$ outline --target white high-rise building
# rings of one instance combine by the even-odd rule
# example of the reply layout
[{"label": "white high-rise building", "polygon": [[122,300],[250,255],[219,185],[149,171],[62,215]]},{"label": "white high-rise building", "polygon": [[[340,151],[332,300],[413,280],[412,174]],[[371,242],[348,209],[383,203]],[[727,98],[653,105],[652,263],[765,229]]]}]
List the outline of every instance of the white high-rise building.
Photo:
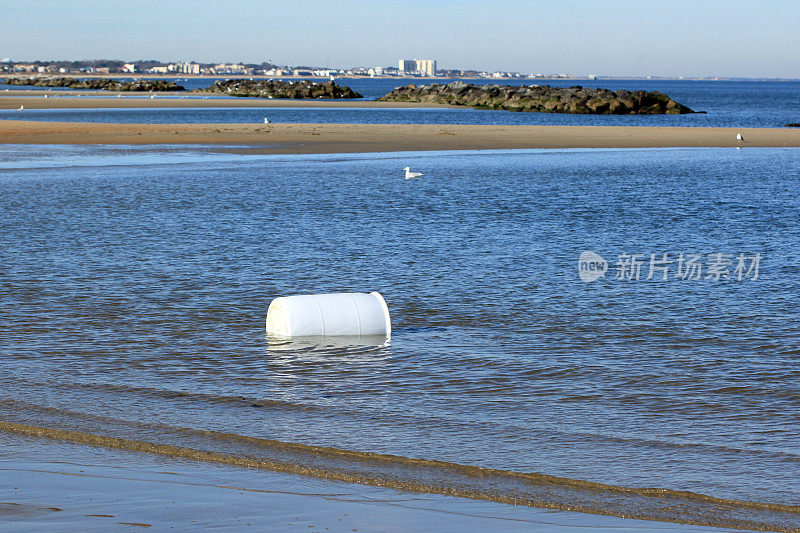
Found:
[{"label": "white high-rise building", "polygon": [[421,74],[426,76],[431,77],[435,76],[436,66],[436,60],[427,59],[425,60],[416,60],[416,70]]},{"label": "white high-rise building", "polygon": [[413,73],[431,77],[435,76],[436,66],[436,60],[429,59],[423,60],[416,59],[412,60],[402,59],[399,62],[399,69],[401,73]]},{"label": "white high-rise building", "polygon": [[177,70],[182,73],[198,75],[200,74],[200,65],[196,63],[191,62],[182,62],[177,64]]}]

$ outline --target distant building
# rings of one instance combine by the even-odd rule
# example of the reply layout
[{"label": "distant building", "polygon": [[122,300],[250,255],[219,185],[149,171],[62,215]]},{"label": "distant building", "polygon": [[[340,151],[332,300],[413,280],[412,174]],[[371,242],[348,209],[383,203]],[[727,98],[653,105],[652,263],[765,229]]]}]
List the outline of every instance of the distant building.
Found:
[{"label": "distant building", "polygon": [[137,70],[136,65],[132,63],[125,63],[122,68],[123,72],[131,73],[135,73]]},{"label": "distant building", "polygon": [[405,72],[411,73],[416,71],[416,60],[408,60],[400,59],[399,62],[399,69],[400,73]]},{"label": "distant building", "polygon": [[242,64],[229,64],[221,63],[213,66],[211,70],[215,74],[253,74],[254,69],[246,66]]},{"label": "distant building", "polygon": [[399,69],[400,73],[413,74],[431,77],[435,76],[436,70],[436,60],[428,59],[421,60],[417,59],[411,60],[404,59],[399,61]]},{"label": "distant building", "polygon": [[176,70],[179,72],[192,75],[200,75],[200,65],[196,63],[192,62],[181,62],[176,65]]},{"label": "distant building", "polygon": [[427,59],[429,60],[416,60],[416,71],[423,75],[430,77],[434,77],[436,72],[436,60]]}]

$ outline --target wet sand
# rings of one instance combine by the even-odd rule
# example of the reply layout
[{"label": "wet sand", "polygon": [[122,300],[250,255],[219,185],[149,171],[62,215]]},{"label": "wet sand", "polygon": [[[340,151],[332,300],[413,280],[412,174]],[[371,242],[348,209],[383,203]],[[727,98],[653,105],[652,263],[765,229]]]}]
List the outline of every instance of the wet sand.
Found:
[{"label": "wet sand", "polygon": [[[0,143],[43,144],[186,144],[211,145],[242,153],[284,154],[293,153],[348,153],[442,150],[581,148],[695,147],[800,147],[800,129],[736,128],[654,127],[453,125],[359,124],[140,124],[72,123],[3,120],[0,124]],[[736,133],[742,133],[745,142],[736,141]]]},{"label": "wet sand", "polygon": [[282,531],[290,530],[342,532],[385,531],[482,531],[559,533],[581,529],[604,532],[630,531],[635,532],[715,532],[721,529],[552,511],[435,495],[425,495],[269,472],[256,471],[184,461],[162,461],[151,456],[59,442],[36,440],[0,432],[0,468],[4,482],[0,487],[0,528],[19,532],[80,531],[195,529]]}]

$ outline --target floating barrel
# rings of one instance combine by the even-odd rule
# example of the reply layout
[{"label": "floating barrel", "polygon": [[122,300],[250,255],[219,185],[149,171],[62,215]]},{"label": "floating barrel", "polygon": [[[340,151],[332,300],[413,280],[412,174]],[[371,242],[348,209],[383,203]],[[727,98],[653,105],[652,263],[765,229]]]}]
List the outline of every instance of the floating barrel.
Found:
[{"label": "floating barrel", "polygon": [[268,335],[280,337],[332,336],[358,336],[383,335],[388,338],[392,335],[389,311],[385,301],[381,294],[377,292],[368,293],[341,293],[306,295],[299,295],[274,298],[269,307],[266,320],[266,331]]}]

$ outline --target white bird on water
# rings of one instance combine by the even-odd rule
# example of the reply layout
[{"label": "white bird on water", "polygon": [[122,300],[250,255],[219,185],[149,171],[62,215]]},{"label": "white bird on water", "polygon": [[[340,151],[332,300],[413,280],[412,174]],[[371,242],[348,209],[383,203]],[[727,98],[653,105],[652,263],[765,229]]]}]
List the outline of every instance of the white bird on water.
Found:
[{"label": "white bird on water", "polygon": [[24,105],[20,105],[19,109],[17,110],[19,111],[23,111],[24,109]]},{"label": "white bird on water", "polygon": [[419,178],[423,176],[423,173],[417,172],[412,172],[410,171],[410,167],[404,167],[405,174],[405,178],[406,180],[414,178]]}]

